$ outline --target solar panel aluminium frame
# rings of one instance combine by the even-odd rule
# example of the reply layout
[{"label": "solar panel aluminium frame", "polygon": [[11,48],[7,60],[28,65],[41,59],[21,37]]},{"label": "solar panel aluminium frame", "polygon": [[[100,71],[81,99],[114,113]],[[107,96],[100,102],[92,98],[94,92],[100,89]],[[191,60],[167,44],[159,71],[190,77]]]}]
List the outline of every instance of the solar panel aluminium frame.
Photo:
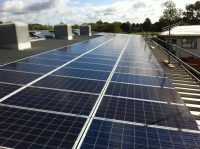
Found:
[{"label": "solar panel aluminium frame", "polygon": [[23,90],[28,87],[39,81],[55,72],[66,66],[72,62],[73,62],[83,56],[89,53],[102,46],[108,43],[116,38],[120,36],[121,35],[116,35],[118,36],[115,36],[109,40],[103,43],[88,51],[75,58],[68,62],[67,62],[59,67],[58,67],[51,71],[45,74],[29,83],[23,86],[15,91],[0,99],[0,103],[1,102],[14,95],[22,90]]}]

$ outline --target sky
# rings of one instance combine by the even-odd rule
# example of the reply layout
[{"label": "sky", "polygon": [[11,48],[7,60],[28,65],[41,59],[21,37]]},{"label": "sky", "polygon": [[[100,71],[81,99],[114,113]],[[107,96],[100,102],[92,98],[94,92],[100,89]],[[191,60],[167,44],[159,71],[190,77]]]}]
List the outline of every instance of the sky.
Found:
[{"label": "sky", "polygon": [[[35,23],[50,24],[52,25],[60,23],[58,22],[63,22],[71,25],[75,24],[79,24],[91,22],[95,22],[101,20],[104,22],[116,22],[114,21],[126,22],[128,21],[132,23],[142,23],[147,17],[150,18],[153,23],[158,21],[163,12],[162,3],[167,0],[0,0],[0,20],[7,21],[17,21],[29,23]],[[172,0],[176,5],[176,7],[184,10],[187,4],[195,3],[198,0]]]}]

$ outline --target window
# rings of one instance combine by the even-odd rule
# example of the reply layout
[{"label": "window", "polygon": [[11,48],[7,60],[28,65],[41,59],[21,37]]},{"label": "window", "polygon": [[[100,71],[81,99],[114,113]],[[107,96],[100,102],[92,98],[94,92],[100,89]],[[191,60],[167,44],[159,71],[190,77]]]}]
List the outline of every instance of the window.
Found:
[{"label": "window", "polygon": [[182,41],[182,48],[186,48],[197,49],[197,38],[184,38]]}]

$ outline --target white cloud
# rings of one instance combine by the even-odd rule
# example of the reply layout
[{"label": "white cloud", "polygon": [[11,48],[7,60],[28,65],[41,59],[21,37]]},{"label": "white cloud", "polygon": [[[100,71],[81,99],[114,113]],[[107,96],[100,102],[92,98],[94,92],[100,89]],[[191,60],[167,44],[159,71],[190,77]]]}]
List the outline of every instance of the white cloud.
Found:
[{"label": "white cloud", "polygon": [[[75,24],[76,23],[80,24],[86,22],[95,22],[99,20],[110,22],[119,21],[125,22],[128,21],[138,23],[143,22],[148,16],[153,22],[157,21],[162,14],[162,9],[161,5],[165,0],[148,0],[148,2],[145,0],[114,0],[109,4],[105,4],[99,5],[95,4],[95,0],[94,0],[92,4],[92,0],[88,1],[89,2],[81,5],[81,0],[21,0],[3,0],[0,4],[0,10],[4,12],[2,17],[7,18],[7,20],[15,20],[28,22],[32,23],[33,22],[37,22],[47,24],[47,23],[54,24],[58,23],[61,21],[71,24]],[[185,5],[191,3],[195,3],[197,0],[174,0],[178,8],[184,9]]]}]

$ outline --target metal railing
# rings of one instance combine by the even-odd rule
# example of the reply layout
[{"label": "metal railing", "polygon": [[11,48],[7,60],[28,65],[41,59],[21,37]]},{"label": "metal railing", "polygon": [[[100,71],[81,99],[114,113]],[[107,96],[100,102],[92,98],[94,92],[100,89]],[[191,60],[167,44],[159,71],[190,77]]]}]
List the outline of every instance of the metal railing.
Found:
[{"label": "metal railing", "polygon": [[[200,59],[200,56],[188,51],[173,44],[168,43],[165,41],[156,37],[147,36],[149,37],[146,37],[152,40],[157,43],[160,48],[161,48],[168,54],[169,58],[169,59],[173,58],[172,59],[180,65],[178,66],[180,66],[186,70],[196,81],[197,82],[200,84],[200,72],[194,68],[186,62],[181,58],[182,53],[186,53],[188,57],[192,57],[195,58]],[[169,61],[170,63],[170,59]]]}]

